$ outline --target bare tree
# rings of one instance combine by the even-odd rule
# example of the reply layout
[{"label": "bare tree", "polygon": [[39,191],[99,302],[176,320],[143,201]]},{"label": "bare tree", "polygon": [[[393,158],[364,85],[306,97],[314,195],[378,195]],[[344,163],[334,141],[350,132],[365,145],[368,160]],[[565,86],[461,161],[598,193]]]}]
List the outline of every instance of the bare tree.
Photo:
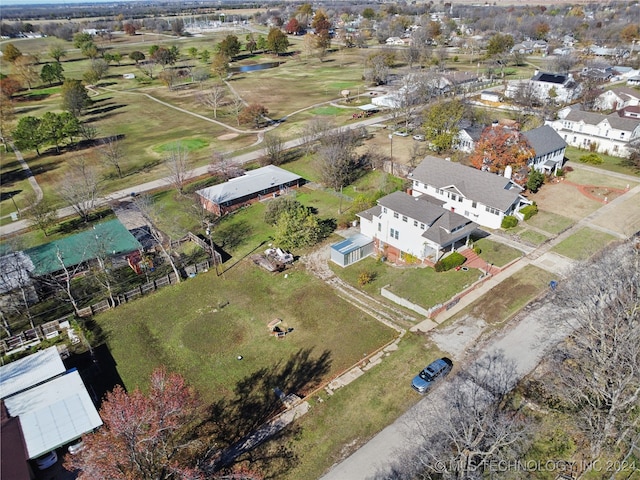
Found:
[{"label": "bare tree", "polygon": [[154,203],[152,198],[148,195],[141,195],[134,198],[133,202],[150,228],[150,233],[160,248],[164,258],[168,261],[177,279],[177,282],[180,283],[181,277],[173,258],[167,250],[165,246],[165,240],[161,232],[155,226],[155,218],[159,215],[157,207]]},{"label": "bare tree", "polygon": [[562,74],[566,74],[575,67],[579,60],[572,55],[553,55],[548,58],[546,62],[546,67],[548,71]]},{"label": "bare tree", "polygon": [[122,167],[122,163],[125,157],[125,153],[121,135],[113,135],[115,136],[110,136],[104,139],[100,148],[100,156],[106,163],[114,167],[119,178],[123,178]]},{"label": "bare tree", "polygon": [[97,206],[97,202],[100,191],[100,185],[98,171],[81,156],[68,161],[69,171],[68,176],[62,184],[60,184],[58,190],[61,196],[85,222],[89,222],[89,216]]},{"label": "bare tree", "polygon": [[234,161],[227,156],[219,152],[214,152],[212,156],[212,160],[208,168],[209,173],[218,177],[223,181],[226,181],[232,178],[238,177],[244,173],[244,171],[239,164]]},{"label": "bare tree", "polygon": [[46,198],[38,198],[38,195],[34,192],[28,192],[25,197],[26,208],[22,210],[22,215],[34,226],[35,226],[43,232],[45,236],[48,236],[48,229],[49,229],[56,224],[58,217],[57,211],[51,201]]},{"label": "bare tree", "polygon": [[559,347],[555,356],[554,372],[559,385],[557,395],[574,408],[576,421],[590,444],[591,461],[595,461],[603,454],[609,454],[628,449],[638,428],[637,409],[640,399],[640,241],[636,238],[635,243],[629,242],[608,249],[587,264],[575,269],[569,279],[558,287],[554,302],[559,319],[566,321],[575,329]]},{"label": "bare tree", "polygon": [[[0,290],[2,293],[2,307],[28,319],[31,328],[35,328],[31,312],[30,305],[37,301],[37,295],[34,288],[31,276],[34,266],[29,257],[22,252],[16,244],[10,246],[11,252],[0,257]],[[9,324],[4,315],[2,315],[2,325],[6,333],[10,336],[11,332]]]},{"label": "bare tree", "polygon": [[113,259],[109,249],[113,242],[111,235],[107,232],[99,234],[97,232],[94,236],[94,248],[90,249],[94,252],[95,265],[92,269],[93,276],[96,281],[104,289],[108,296],[111,307],[115,306],[115,302],[113,294]]},{"label": "bare tree", "polygon": [[424,142],[414,142],[412,146],[410,147],[409,152],[409,166],[414,169],[420,161],[426,156],[427,150],[426,146],[425,146]]},{"label": "bare tree", "polygon": [[328,121],[320,117],[315,117],[303,126],[302,139],[307,154],[313,151],[315,142],[327,132],[336,127],[332,120]]},{"label": "bare tree", "polygon": [[189,177],[190,166],[189,151],[187,147],[180,142],[177,142],[167,153],[165,159],[165,164],[169,172],[168,182],[178,191],[180,195],[184,195],[184,188]]},{"label": "bare tree", "polygon": [[326,132],[320,139],[321,145],[317,157],[317,163],[322,181],[325,185],[338,190],[349,183],[357,166],[354,153],[357,144],[359,139],[354,131],[347,129],[339,129]]},{"label": "bare tree", "polygon": [[230,109],[232,114],[236,119],[237,125],[240,126],[240,116],[242,112],[246,105],[242,98],[238,96],[234,96],[232,100],[230,105]]},{"label": "bare tree", "polygon": [[284,162],[284,141],[277,133],[269,132],[264,135],[265,151],[264,161],[262,163],[266,164],[279,165]]},{"label": "bare tree", "polygon": [[82,260],[74,265],[68,265],[65,261],[65,253],[56,247],[55,257],[59,268],[57,271],[40,277],[40,281],[62,294],[62,299],[71,304],[77,316],[79,312],[79,304],[72,286],[72,282],[76,275],[83,270],[88,244],[82,252],[80,258]]},{"label": "bare tree", "polygon": [[530,426],[518,411],[512,409],[509,395],[515,383],[515,371],[511,362],[506,361],[502,353],[487,355],[472,365],[465,374],[453,379],[443,398],[431,407],[431,414],[418,416],[415,421],[421,431],[419,443],[409,448],[402,457],[402,464],[395,465],[391,474],[380,478],[408,478],[466,480],[483,478],[491,469],[492,465],[513,462],[521,457],[531,432]]},{"label": "bare tree", "polygon": [[217,111],[224,103],[226,99],[227,91],[226,87],[221,83],[216,83],[212,88],[204,92],[199,93],[197,96],[197,100],[202,104],[208,107],[212,108],[214,118],[217,118]]}]

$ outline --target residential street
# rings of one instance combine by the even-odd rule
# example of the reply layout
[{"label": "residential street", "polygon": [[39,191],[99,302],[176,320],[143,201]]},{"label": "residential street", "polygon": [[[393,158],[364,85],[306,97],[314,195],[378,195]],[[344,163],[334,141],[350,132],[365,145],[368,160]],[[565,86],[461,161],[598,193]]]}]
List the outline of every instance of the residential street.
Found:
[{"label": "residential street", "polygon": [[[433,335],[432,339],[456,361],[454,372],[460,371],[474,361],[501,351],[507,359],[513,361],[518,378],[522,378],[534,369],[547,352],[570,332],[569,322],[559,323],[553,314],[558,307],[539,302],[522,311],[506,328],[478,342],[485,325],[454,325]],[[439,416],[429,413],[440,408],[446,408],[443,399],[448,389],[454,388],[451,377],[427,395],[421,401],[359,449],[324,475],[320,480],[362,480],[375,478],[376,474],[385,471],[398,458],[405,447],[413,445],[419,440],[421,428],[433,431],[439,428]],[[613,217],[620,219],[626,218],[628,222],[618,221],[616,230],[606,229],[607,232],[619,238],[628,238],[640,230],[640,203],[636,201],[640,196],[640,184],[595,211],[552,240],[534,250],[522,249],[528,253],[515,264],[487,281],[484,285],[462,298],[456,306],[438,316],[435,321],[425,320],[411,329],[427,332],[467,306],[482,295],[488,294],[492,288],[529,263],[562,276],[569,274],[575,262],[551,251],[552,247],[582,228],[587,227],[603,230],[602,222]],[[634,177],[613,173],[614,177],[637,182]],[[572,166],[598,172],[595,168],[572,164]],[[407,378],[407,395],[414,395],[409,383]],[[471,342],[468,337],[470,329],[476,329]],[[565,319],[570,321],[570,311]],[[420,427],[415,419],[420,419]],[[459,334],[464,329],[465,335]]]}]

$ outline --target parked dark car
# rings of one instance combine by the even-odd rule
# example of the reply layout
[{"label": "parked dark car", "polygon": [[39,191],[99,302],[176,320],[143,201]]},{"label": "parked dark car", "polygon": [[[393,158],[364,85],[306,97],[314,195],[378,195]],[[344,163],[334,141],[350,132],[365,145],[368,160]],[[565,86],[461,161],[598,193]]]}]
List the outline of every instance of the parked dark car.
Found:
[{"label": "parked dark car", "polygon": [[453,364],[449,358],[444,357],[434,361],[422,370],[412,381],[412,387],[418,392],[422,394],[426,393],[432,385],[440,379],[444,377],[451,371]]}]

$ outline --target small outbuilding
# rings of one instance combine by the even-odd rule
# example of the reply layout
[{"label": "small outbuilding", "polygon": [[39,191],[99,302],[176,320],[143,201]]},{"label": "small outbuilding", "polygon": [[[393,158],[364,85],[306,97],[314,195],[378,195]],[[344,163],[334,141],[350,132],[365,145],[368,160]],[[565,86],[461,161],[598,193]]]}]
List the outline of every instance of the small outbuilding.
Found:
[{"label": "small outbuilding", "polygon": [[361,234],[357,234],[342,241],[332,245],[330,255],[331,260],[342,267],[348,266],[368,256],[374,252],[374,244],[373,239]]}]

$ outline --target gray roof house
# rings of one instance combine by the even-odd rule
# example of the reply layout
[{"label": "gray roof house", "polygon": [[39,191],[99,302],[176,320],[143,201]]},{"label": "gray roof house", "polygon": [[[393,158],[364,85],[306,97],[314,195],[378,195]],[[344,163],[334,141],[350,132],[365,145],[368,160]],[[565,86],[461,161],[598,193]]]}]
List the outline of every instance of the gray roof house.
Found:
[{"label": "gray roof house", "polygon": [[285,193],[292,188],[297,188],[305,183],[303,178],[293,173],[273,165],[269,165],[264,167],[248,171],[244,175],[232,179],[227,182],[196,191],[204,208],[219,216],[246,205],[268,198],[273,198]]},{"label": "gray roof house", "polygon": [[502,220],[506,215],[519,215],[519,210],[532,202],[522,196],[522,188],[509,178],[480,170],[447,160],[431,156],[427,156],[414,170],[408,177],[412,182],[412,195],[418,197],[422,195],[428,195],[444,202],[443,207],[483,226],[494,229],[500,228]]},{"label": "gray roof house", "polygon": [[528,166],[543,173],[555,173],[562,167],[564,160],[564,156],[567,144],[559,134],[554,129],[547,125],[545,125],[522,133],[535,153],[533,158],[528,161]]},{"label": "gray roof house", "polygon": [[360,221],[360,232],[362,236],[372,239],[376,252],[387,257],[390,261],[398,263],[409,263],[417,261],[424,263],[437,262],[447,250],[451,251],[468,243],[470,236],[477,228],[477,224],[461,215],[443,207],[444,202],[428,195],[415,197],[404,192],[397,191],[379,199],[378,205],[358,214]]},{"label": "gray roof house", "polygon": [[548,123],[569,145],[619,157],[627,157],[631,152],[631,145],[640,143],[640,119],[621,116],[616,112],[605,115],[592,112],[583,111],[578,108],[572,108],[568,107],[558,112],[559,118]]}]

